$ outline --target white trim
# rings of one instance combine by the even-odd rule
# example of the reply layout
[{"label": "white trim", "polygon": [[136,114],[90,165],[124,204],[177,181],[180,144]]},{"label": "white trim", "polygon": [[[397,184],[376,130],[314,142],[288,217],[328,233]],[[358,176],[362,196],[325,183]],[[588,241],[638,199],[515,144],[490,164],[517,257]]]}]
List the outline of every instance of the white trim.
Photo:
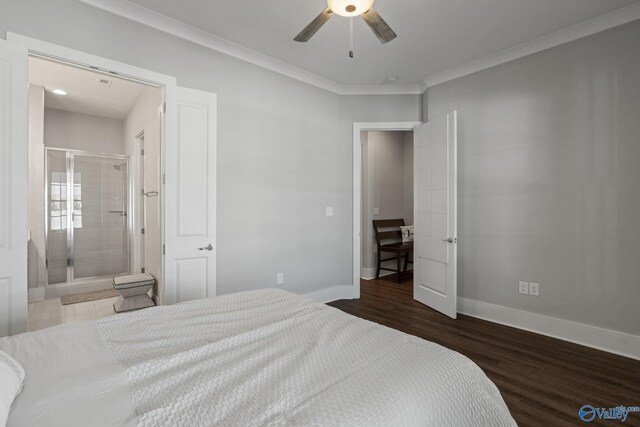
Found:
[{"label": "white trim", "polygon": [[[369,268],[366,268],[362,267],[360,270],[360,275],[361,279],[368,280],[376,279],[375,278],[376,267]],[[382,270],[380,273],[380,277],[382,277],[395,274],[396,273],[390,271]],[[409,264],[406,271],[413,271],[413,265]],[[389,264],[396,261],[388,261]],[[385,265],[383,262],[383,266]]]},{"label": "white trim", "polygon": [[389,84],[387,85],[341,85],[339,91],[335,93],[342,95],[410,95],[414,94],[418,95],[424,93],[421,84]]},{"label": "white trim", "polygon": [[99,71],[106,72],[114,72],[118,75],[148,82],[157,85],[176,85],[176,78],[145,69],[137,67],[66,47],[43,41],[11,32],[6,32],[6,40],[14,44],[27,48],[30,53],[43,55],[85,67],[90,67]]},{"label": "white trim", "polygon": [[36,288],[29,288],[28,291],[28,302],[41,301],[45,299],[45,288],[44,286],[40,286]]},{"label": "white trim", "polygon": [[362,171],[362,150],[360,134],[363,131],[383,130],[386,131],[411,131],[422,122],[353,122],[353,169],[353,198],[352,202],[353,206],[353,238],[352,283],[354,290],[354,298],[360,298],[360,279],[361,257],[361,215]]},{"label": "white trim", "polygon": [[479,59],[424,78],[422,82],[425,89],[439,84],[465,76],[551,48],[582,38],[640,19],[640,2],[608,13],[569,27]]},{"label": "white trim", "polygon": [[493,322],[521,329],[605,351],[640,360],[640,336],[624,333],[553,317],[470,299],[458,297],[458,311],[463,314]]},{"label": "white trim", "polygon": [[344,299],[349,299],[358,298],[354,294],[353,286],[348,285],[339,285],[307,293],[303,295],[317,301],[318,302],[325,303],[337,300]]},{"label": "white trim", "polygon": [[239,59],[339,95],[357,95],[374,94],[378,95],[401,94],[419,94],[423,92],[419,84],[393,85],[343,85],[286,63],[228,40],[146,8],[123,0],[79,0],[87,4],[188,41]]},{"label": "white trim", "polygon": [[334,93],[340,95],[380,95],[403,94],[422,94],[427,88],[544,50],[640,19],[640,2],[608,13],[502,51],[424,78],[418,84],[390,85],[343,85],[225,39],[159,13],[124,0],[80,0],[84,3],[194,43],[228,55]]}]

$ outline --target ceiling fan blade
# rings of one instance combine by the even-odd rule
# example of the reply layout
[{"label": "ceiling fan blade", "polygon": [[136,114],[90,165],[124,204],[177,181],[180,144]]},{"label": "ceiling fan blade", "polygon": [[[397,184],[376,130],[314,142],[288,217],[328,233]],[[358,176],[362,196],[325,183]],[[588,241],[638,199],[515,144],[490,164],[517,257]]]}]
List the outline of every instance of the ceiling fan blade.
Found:
[{"label": "ceiling fan blade", "polygon": [[396,38],[397,36],[396,34],[378,13],[372,8],[371,8],[365,12],[361,15],[365,21],[375,34],[379,38],[380,42],[384,44]]},{"label": "ceiling fan blade", "polygon": [[294,38],[295,41],[300,42],[307,42],[335,13],[328,7],[321,13],[309,24]]}]

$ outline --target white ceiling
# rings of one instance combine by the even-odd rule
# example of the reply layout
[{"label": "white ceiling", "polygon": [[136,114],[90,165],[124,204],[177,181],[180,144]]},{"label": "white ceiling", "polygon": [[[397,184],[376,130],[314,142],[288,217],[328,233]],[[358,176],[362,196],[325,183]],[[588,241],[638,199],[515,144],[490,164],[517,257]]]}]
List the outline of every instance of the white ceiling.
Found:
[{"label": "white ceiling", "polygon": [[[85,114],[118,119],[124,119],[146,87],[145,85],[66,65],[33,57],[29,57],[29,83],[45,87],[45,107]],[[102,78],[111,81],[110,88],[97,84]],[[51,92],[55,89],[62,89],[68,93],[64,96],[56,95]]]},{"label": "white ceiling", "polygon": [[419,84],[422,79],[572,26],[640,1],[634,0],[376,0],[374,7],[398,35],[396,39],[383,46],[360,18],[355,19],[355,59],[348,58],[348,19],[336,15],[307,43],[296,43],[292,38],[326,7],[326,0],[245,0],[241,1],[217,0],[130,0],[130,2],[284,62],[342,85],[380,85],[387,77],[398,76],[397,84]]}]

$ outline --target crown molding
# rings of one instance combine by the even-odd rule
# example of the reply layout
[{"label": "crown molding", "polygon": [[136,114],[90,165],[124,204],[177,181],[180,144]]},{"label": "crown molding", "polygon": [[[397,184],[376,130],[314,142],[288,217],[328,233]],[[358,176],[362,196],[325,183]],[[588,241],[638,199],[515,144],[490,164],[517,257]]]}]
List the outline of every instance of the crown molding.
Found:
[{"label": "crown molding", "polygon": [[421,84],[389,84],[387,85],[343,85],[338,93],[341,95],[402,95],[421,94],[424,92],[421,88]]},{"label": "crown molding", "polygon": [[622,25],[640,19],[640,2],[608,13],[544,36],[485,57],[424,78],[422,80],[422,86],[425,90],[430,87],[471,74],[548,49]]},{"label": "crown molding", "polygon": [[567,28],[479,59],[424,78],[417,84],[365,85],[343,85],[248,48],[125,0],[78,0],[84,3],[177,37],[253,64],[269,70],[339,95],[393,95],[422,94],[430,87],[508,62],[618,26],[640,19],[640,2],[594,18]]},{"label": "crown molding", "polygon": [[422,91],[419,84],[409,85],[343,85],[286,63],[187,24],[125,0],[78,0],[84,3],[188,41],[239,59],[339,95],[380,95],[403,94],[421,94]]}]

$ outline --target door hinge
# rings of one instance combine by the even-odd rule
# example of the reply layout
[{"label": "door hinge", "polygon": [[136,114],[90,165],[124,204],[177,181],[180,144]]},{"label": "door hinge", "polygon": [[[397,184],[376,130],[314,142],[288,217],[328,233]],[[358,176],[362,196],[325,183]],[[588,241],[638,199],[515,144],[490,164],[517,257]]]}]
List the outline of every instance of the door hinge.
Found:
[{"label": "door hinge", "polygon": [[146,271],[145,272],[145,267],[142,267],[141,269],[141,273],[145,273]]},{"label": "door hinge", "polygon": [[164,256],[166,253],[166,248],[164,243],[162,246],[162,252]]},{"label": "door hinge", "polygon": [[145,232],[145,228],[141,228],[141,234],[143,234],[144,236]]},{"label": "door hinge", "polygon": [[163,174],[162,177],[162,183],[165,184],[166,184],[166,174]]},{"label": "door hinge", "polygon": [[141,156],[144,156],[145,154],[145,150],[143,149],[141,149]]},{"label": "door hinge", "polygon": [[163,113],[166,113],[167,109],[167,105],[166,102],[164,102],[162,108]]}]

